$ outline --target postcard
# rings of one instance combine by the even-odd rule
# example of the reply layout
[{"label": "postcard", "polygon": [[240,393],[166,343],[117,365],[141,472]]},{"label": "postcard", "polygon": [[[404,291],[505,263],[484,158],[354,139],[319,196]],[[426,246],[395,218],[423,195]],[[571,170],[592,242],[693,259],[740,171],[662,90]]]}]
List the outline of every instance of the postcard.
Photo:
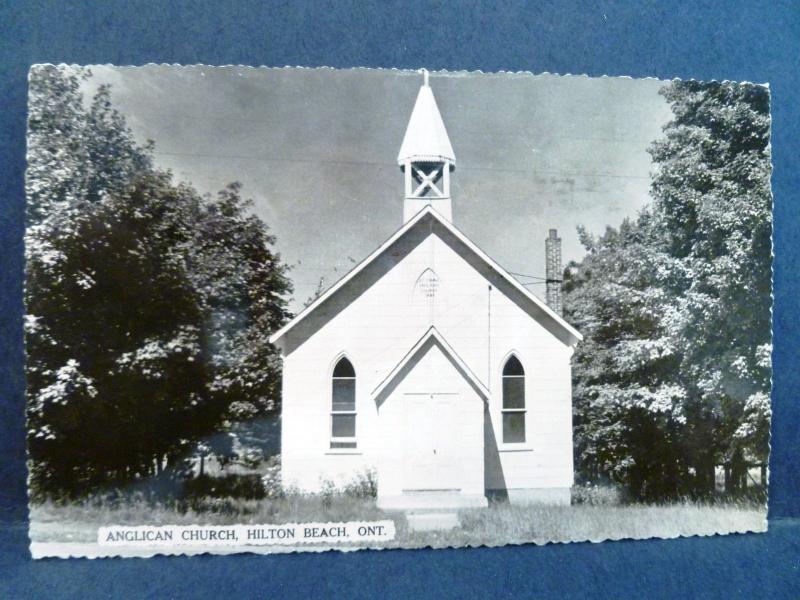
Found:
[{"label": "postcard", "polygon": [[25,320],[31,552],[35,558],[487,546],[765,532],[770,420],[772,218],[769,87],[752,83],[412,70],[182,66],[34,65],[29,78]]}]

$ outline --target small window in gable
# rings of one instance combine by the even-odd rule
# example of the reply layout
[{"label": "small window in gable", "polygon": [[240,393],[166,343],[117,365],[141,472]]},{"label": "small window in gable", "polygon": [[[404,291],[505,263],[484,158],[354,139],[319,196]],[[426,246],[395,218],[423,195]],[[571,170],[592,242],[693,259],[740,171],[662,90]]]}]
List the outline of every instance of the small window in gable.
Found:
[{"label": "small window in gable", "polygon": [[512,355],[505,363],[502,374],[502,409],[503,443],[522,443],[526,442],[525,419],[526,408],[525,393],[525,374],[522,364],[516,356]]},{"label": "small window in gable", "polygon": [[355,388],[356,378],[354,369],[349,359],[342,357],[335,366],[332,377],[331,440],[330,448],[356,448],[356,415]]},{"label": "small window in gable", "polygon": [[441,281],[436,272],[427,267],[419,276],[415,282],[413,289],[413,304],[419,308],[425,307],[432,308],[436,305],[441,305],[442,297]]}]

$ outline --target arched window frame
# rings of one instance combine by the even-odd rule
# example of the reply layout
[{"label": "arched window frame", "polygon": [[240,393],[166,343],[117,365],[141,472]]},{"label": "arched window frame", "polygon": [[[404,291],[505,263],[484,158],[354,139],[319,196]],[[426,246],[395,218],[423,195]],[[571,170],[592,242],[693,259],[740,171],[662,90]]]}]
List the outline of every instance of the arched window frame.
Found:
[{"label": "arched window frame", "polygon": [[[331,375],[330,422],[330,449],[352,449],[357,447],[356,433],[357,429],[356,380],[355,369],[351,360],[346,355],[340,355],[335,361]],[[336,375],[341,365],[345,371],[345,374],[340,373]],[[346,372],[349,366],[349,373]]]},{"label": "arched window frame", "polygon": [[[503,444],[513,445],[518,444],[525,444],[527,440],[526,421],[527,404],[525,380],[525,371],[522,362],[515,353],[511,353],[503,362],[501,374],[502,379],[501,420]],[[516,366],[512,361],[516,361],[519,368],[517,373]]]},{"label": "arched window frame", "polygon": [[415,281],[412,291],[412,301],[416,304],[433,304],[441,292],[441,279],[438,273],[433,269],[429,267],[424,269]]}]

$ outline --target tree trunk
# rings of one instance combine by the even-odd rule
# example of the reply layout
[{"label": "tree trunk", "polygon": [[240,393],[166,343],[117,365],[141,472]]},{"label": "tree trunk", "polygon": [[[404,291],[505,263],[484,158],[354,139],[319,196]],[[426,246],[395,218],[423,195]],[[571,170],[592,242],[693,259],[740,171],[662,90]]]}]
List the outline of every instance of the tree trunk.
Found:
[{"label": "tree trunk", "polygon": [[713,458],[703,457],[694,464],[694,492],[704,496],[715,493],[715,466]]},{"label": "tree trunk", "polygon": [[747,465],[740,450],[736,450],[733,455],[731,461],[732,491],[733,493],[746,489],[747,485]]}]

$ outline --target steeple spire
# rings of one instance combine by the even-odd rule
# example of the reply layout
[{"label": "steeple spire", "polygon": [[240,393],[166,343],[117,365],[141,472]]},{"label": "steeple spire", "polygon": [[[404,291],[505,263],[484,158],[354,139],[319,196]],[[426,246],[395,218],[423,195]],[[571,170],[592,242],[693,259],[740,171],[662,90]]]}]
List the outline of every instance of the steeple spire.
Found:
[{"label": "steeple spire", "polygon": [[404,223],[426,205],[431,205],[447,219],[452,221],[452,211],[450,193],[450,172],[455,169],[455,155],[430,85],[428,70],[422,69],[423,83],[420,88],[398,156],[398,162],[405,175]]}]

